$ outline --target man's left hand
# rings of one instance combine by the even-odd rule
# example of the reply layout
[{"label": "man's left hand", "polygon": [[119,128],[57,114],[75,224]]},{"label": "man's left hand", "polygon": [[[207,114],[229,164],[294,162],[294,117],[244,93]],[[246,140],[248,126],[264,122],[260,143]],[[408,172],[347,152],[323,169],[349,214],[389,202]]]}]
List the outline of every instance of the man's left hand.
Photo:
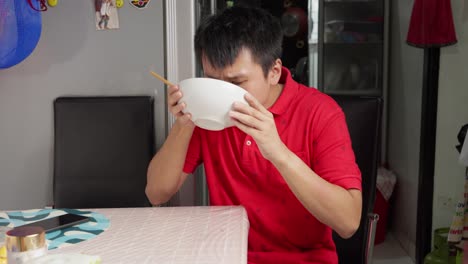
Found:
[{"label": "man's left hand", "polygon": [[230,116],[232,118],[235,125],[239,129],[252,137],[255,141],[263,157],[271,161],[277,157],[285,147],[278,134],[274,119],[273,114],[266,109],[260,102],[250,94],[247,93],[244,98],[249,105],[238,102],[234,103]]}]

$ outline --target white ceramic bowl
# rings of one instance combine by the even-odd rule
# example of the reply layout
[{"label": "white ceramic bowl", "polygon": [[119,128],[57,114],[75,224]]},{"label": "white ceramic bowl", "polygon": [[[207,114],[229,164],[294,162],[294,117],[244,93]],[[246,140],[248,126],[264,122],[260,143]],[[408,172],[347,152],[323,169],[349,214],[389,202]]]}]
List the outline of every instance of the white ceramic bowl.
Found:
[{"label": "white ceramic bowl", "polygon": [[248,92],[240,87],[225,81],[209,78],[190,78],[182,81],[178,84],[183,94],[183,96],[178,103],[185,102],[186,106],[184,112],[189,112],[192,116],[192,121],[199,127],[204,129],[217,131],[229,127],[234,126],[228,113],[232,108],[233,103],[237,101],[247,104],[243,96]]}]

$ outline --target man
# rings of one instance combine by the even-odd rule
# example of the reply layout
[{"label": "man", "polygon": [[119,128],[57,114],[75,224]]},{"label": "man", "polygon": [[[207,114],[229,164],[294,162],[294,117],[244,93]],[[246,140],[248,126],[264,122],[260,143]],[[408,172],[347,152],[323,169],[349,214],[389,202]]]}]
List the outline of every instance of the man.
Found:
[{"label": "man", "polygon": [[345,238],[350,237],[359,226],[361,211],[361,181],[360,172],[355,162],[343,111],[331,98],[315,89],[306,87],[295,82],[287,69],[282,67],[281,56],[282,32],[278,20],[264,10],[233,7],[220,14],[211,17],[202,23],[196,32],[195,45],[197,58],[202,64],[205,76],[230,82],[240,86],[248,92],[245,98],[249,105],[234,103],[230,115],[236,126],[219,131],[209,131],[194,126],[190,119],[190,113],[183,114],[184,104],[176,104],[183,95],[177,86],[170,87],[168,93],[169,110],[177,118],[166,141],[150,163],[148,171],[147,196],[154,205],[164,203],[180,188],[186,178],[199,164],[204,163],[212,205],[243,205],[247,211],[250,223],[248,247],[248,263],[337,263],[336,249],[332,239],[332,229]]}]

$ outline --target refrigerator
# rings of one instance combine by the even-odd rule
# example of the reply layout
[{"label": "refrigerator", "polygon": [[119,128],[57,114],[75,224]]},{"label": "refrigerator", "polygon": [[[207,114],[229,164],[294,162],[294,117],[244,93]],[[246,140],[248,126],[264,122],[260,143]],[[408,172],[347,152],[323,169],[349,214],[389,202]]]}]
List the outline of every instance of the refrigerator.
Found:
[{"label": "refrigerator", "polygon": [[[336,94],[354,96],[378,96],[384,99],[384,107],[382,121],[382,133],[381,158],[382,164],[386,159],[386,140],[388,57],[389,31],[389,0],[206,0],[184,1],[166,0],[166,23],[180,23],[180,17],[188,21],[185,26],[178,26],[182,29],[176,32],[176,36],[189,33],[192,38],[200,21],[206,17],[236,5],[244,5],[266,9],[281,21],[283,33],[283,48],[282,61],[284,66],[288,68],[296,81],[331,95]],[[192,192],[186,199],[179,199],[180,204],[189,204],[187,200],[192,200],[197,205],[209,204],[206,186],[202,167],[195,175],[193,182],[186,187]],[[200,66],[193,62],[191,66],[193,76],[200,77],[202,73]],[[193,42],[184,49],[177,48],[185,53],[189,49],[193,52]],[[168,50],[176,43],[167,43]],[[187,12],[193,14],[188,19]],[[194,53],[190,59],[194,61]],[[185,11],[185,15],[180,14]]]}]

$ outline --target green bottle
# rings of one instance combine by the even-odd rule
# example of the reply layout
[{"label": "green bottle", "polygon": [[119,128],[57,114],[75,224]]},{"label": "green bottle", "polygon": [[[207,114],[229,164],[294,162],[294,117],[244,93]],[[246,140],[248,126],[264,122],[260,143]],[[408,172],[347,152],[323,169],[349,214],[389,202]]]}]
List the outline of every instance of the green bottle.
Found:
[{"label": "green bottle", "polygon": [[463,258],[463,251],[458,251],[456,259],[456,264],[462,264]]},{"label": "green bottle", "polygon": [[449,246],[447,240],[448,235],[449,231],[449,228],[441,228],[434,230],[434,250],[427,255],[424,260],[424,264],[455,264],[455,258],[449,257]]}]

